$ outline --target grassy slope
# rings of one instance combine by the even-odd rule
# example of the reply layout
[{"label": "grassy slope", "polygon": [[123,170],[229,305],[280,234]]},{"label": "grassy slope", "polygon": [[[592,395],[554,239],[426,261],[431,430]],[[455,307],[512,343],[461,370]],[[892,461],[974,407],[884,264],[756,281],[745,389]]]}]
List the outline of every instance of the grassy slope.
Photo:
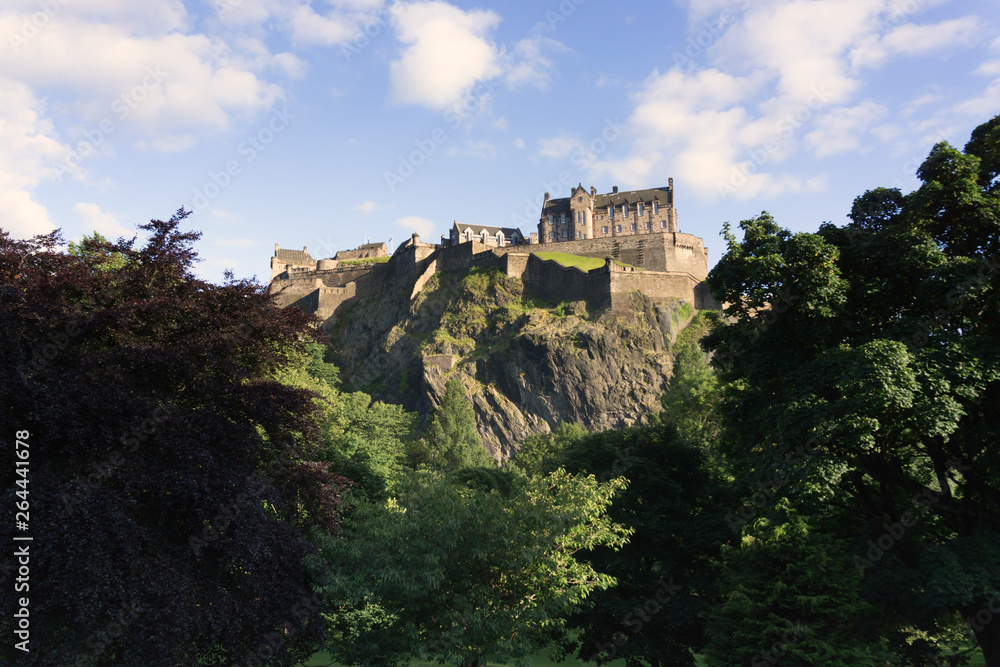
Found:
[{"label": "grassy slope", "polygon": [[594,258],[558,252],[541,252],[536,254],[540,259],[547,260],[553,260],[566,267],[576,267],[586,271],[603,266],[605,262],[603,259]]}]

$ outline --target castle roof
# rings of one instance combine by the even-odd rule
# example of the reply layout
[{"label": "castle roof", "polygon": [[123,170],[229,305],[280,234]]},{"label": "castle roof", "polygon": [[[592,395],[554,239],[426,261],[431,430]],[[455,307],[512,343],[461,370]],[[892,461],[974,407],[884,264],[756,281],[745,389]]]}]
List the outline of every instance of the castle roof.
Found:
[{"label": "castle roof", "polygon": [[281,249],[276,244],[274,257],[280,261],[290,264],[307,265],[315,265],[316,261],[308,253],[306,247],[301,250]]},{"label": "castle roof", "polygon": [[498,231],[502,231],[506,238],[513,238],[514,234],[523,239],[524,235],[519,228],[512,228],[493,226],[462,223],[455,221],[452,229],[457,231],[462,235],[467,231],[471,231],[473,235],[480,236],[484,230],[490,236],[495,237]]},{"label": "castle roof", "polygon": [[[652,188],[612,193],[597,194],[594,198],[594,208],[602,208],[609,205],[620,206],[624,203],[633,204],[641,202],[649,203],[656,201],[662,204],[672,204],[672,190],[668,187]],[[557,214],[563,212],[570,212],[571,197],[551,198],[545,201],[542,208],[542,215]]]}]

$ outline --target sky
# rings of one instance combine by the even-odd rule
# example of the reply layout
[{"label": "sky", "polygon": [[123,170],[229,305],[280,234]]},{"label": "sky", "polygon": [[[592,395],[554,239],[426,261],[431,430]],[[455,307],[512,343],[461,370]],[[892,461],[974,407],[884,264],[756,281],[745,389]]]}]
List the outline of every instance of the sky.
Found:
[{"label": "sky", "polygon": [[720,230],[766,211],[791,231],[815,231],[824,220],[844,224],[854,198],[875,187],[918,188],[915,171],[939,140],[962,148],[974,128],[1000,112],[1000,5],[994,0],[665,0],[658,2],[575,0],[445,2],[350,0],[3,0],[0,17],[0,227],[19,239],[60,228],[67,241],[97,231],[110,238],[131,238],[143,221],[169,218],[180,206],[193,211],[184,228],[200,231],[198,275],[220,283],[225,270],[266,281],[274,247],[307,248],[316,259],[371,241],[438,240],[455,221],[536,230],[544,193],[564,198],[577,183],[605,192],[674,185],[679,230],[704,238],[713,265],[725,250]]}]

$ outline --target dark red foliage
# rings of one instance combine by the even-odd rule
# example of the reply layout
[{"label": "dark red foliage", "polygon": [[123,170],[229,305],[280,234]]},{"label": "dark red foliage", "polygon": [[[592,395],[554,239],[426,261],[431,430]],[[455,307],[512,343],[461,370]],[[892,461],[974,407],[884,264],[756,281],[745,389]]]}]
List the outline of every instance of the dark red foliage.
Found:
[{"label": "dark red foliage", "polygon": [[[154,221],[141,227],[151,238],[140,248],[125,240],[103,249],[123,254],[126,265],[114,269],[58,252],[58,233],[21,242],[0,231],[0,387],[4,449],[13,453],[15,431],[28,430],[30,525],[30,581],[30,607],[31,655],[12,649],[10,621],[15,602],[9,546],[0,555],[4,641],[0,663],[42,665],[186,665],[212,653],[224,664],[287,664],[313,646],[322,625],[316,617],[307,573],[300,561],[312,549],[306,533],[313,525],[335,528],[342,480],[313,463],[306,442],[318,440],[310,395],[267,379],[267,373],[286,360],[282,351],[310,334],[312,317],[297,309],[279,310],[257,282],[231,280],[220,286],[199,280],[191,273],[198,233],[179,231],[183,210],[166,222]],[[9,545],[16,491],[13,456],[5,456],[3,541]]]}]

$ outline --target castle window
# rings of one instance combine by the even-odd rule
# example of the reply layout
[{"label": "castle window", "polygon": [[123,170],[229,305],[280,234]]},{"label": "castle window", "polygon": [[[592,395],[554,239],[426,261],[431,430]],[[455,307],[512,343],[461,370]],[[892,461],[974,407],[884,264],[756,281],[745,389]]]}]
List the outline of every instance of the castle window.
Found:
[{"label": "castle window", "polygon": [[577,223],[581,223],[582,221],[582,212],[578,211],[577,214]]},{"label": "castle window", "polygon": [[563,238],[567,238],[568,236],[568,231],[564,229],[563,231],[562,229],[562,236]]},{"label": "castle window", "polygon": [[623,204],[623,215],[627,217],[629,214],[629,207],[627,202]]},{"label": "castle window", "polygon": [[504,244],[504,237],[502,231],[498,231],[496,234],[497,242],[498,246],[503,246]]},{"label": "castle window", "polygon": [[565,224],[566,220],[566,215],[565,213],[561,213],[561,224]]},{"label": "castle window", "polygon": [[651,230],[652,228],[652,224],[651,222],[647,222],[646,225],[645,224],[647,230]]},{"label": "castle window", "polygon": [[652,205],[653,207],[653,213],[654,215],[658,215],[658,202],[654,201]]},{"label": "castle window", "polygon": [[577,239],[580,239],[582,236],[582,234],[579,230],[577,233]]},{"label": "castle window", "polygon": [[641,218],[644,214],[644,205],[641,201],[637,206],[638,206],[638,214]]},{"label": "castle window", "polygon": [[603,229],[603,233],[606,234],[608,233],[609,229],[607,226],[604,226]]},{"label": "castle window", "polygon": [[613,206],[609,205],[607,208],[607,214],[609,219],[613,219]]},{"label": "castle window", "polygon": [[667,227],[667,223],[666,220],[662,220],[664,221],[661,221],[661,228],[665,228],[664,229]]},{"label": "castle window", "polygon": [[638,226],[634,223],[632,223],[631,226],[631,231],[636,231],[637,227]]},{"label": "castle window", "polygon": [[622,227],[621,225],[617,225],[616,228],[616,232],[620,233],[622,231]]},{"label": "castle window", "polygon": [[554,231],[550,231],[549,236],[550,239],[555,239],[555,233]]},{"label": "castle window", "polygon": [[578,196],[578,202],[582,202],[582,196]]},{"label": "castle window", "polygon": [[473,241],[472,240],[472,234],[471,230],[467,230],[465,234],[466,236],[466,240],[469,242]]},{"label": "castle window", "polygon": [[550,214],[548,217],[548,221],[551,226],[554,222],[554,215]]},{"label": "castle window", "polygon": [[484,229],[481,233],[481,238],[483,244],[487,243],[488,235],[487,233]]}]

